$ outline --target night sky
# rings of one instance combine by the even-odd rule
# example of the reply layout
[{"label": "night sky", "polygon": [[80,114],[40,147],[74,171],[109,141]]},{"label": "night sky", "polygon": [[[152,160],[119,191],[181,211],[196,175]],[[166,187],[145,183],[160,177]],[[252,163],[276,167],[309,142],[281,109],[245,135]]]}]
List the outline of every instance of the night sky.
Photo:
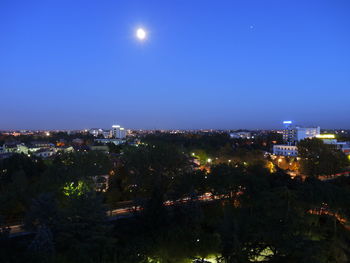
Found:
[{"label": "night sky", "polygon": [[[283,120],[292,120],[302,125],[319,125],[325,128],[350,128],[350,0],[239,0],[187,0],[131,1],[104,0],[98,1],[52,0],[34,1],[0,0],[0,129],[75,129],[95,127],[107,128],[114,124],[119,124],[127,128],[160,129],[178,128],[183,129],[214,128],[230,129],[247,128],[280,128]],[[149,33],[145,41],[136,40],[135,33],[138,27],[142,27]]]}]

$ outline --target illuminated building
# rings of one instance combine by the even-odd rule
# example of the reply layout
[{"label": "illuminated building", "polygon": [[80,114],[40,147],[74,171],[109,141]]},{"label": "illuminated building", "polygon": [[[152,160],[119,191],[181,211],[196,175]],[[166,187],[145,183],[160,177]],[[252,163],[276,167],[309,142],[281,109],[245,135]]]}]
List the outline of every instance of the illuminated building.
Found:
[{"label": "illuminated building", "polygon": [[296,127],[296,141],[299,142],[301,140],[308,138],[313,138],[318,136],[319,134],[320,136],[320,127],[305,128],[301,127]]},{"label": "illuminated building", "polygon": [[92,129],[91,130],[90,128],[89,133],[96,137],[104,132],[103,131],[102,129],[94,128]]},{"label": "illuminated building", "polygon": [[283,156],[296,156],[298,155],[297,146],[289,145],[274,145],[273,148],[273,154]]},{"label": "illuminated building", "polygon": [[[348,142],[338,142],[334,134],[319,134],[319,127],[315,128],[302,128],[297,127],[295,130],[296,130],[296,136],[295,140],[296,142],[306,138],[311,138],[315,137],[322,140],[325,144],[331,145],[335,148],[341,151],[345,154],[349,156],[350,156],[350,143]],[[296,156],[298,155],[297,146],[295,145],[274,145],[273,148],[273,154],[277,155],[286,156]],[[298,132],[298,128],[299,128],[299,135]]]},{"label": "illuminated building", "polygon": [[283,121],[284,129],[288,129],[288,128],[292,127],[292,121]]},{"label": "illuminated building", "polygon": [[283,123],[284,127],[283,132],[283,139],[286,144],[291,145],[295,144],[295,135],[296,131],[292,126],[292,121],[284,121]]},{"label": "illuminated building", "polygon": [[104,130],[102,133],[103,137],[106,138],[110,138],[111,136],[111,132],[108,130]]},{"label": "illuminated building", "polygon": [[333,145],[339,150],[340,150],[347,155],[350,155],[350,143],[348,142],[338,142],[334,134],[321,134],[317,136],[316,137],[320,139],[326,144]]},{"label": "illuminated building", "polygon": [[41,149],[35,152],[34,155],[38,157],[44,158],[48,158],[54,156],[56,153],[57,152],[56,149],[52,148],[54,149],[46,148],[48,149],[42,148],[44,149]]},{"label": "illuminated building", "polygon": [[124,141],[126,140],[115,138],[111,138],[113,139],[95,139],[95,142],[105,144],[114,143],[112,144],[118,145],[126,142]]},{"label": "illuminated building", "polygon": [[320,127],[310,127],[310,128],[295,126],[292,125],[292,121],[284,121],[283,123],[284,127],[283,134],[283,138],[284,142],[288,145],[295,145],[301,140],[308,138],[312,138],[316,137],[321,134],[320,133]]},{"label": "illuminated building", "polygon": [[296,156],[298,155],[297,146],[296,146],[298,142],[304,139],[308,138],[312,138],[316,137],[320,135],[320,127],[314,127],[308,128],[296,126],[294,126],[292,121],[284,121],[283,124],[284,128],[282,133],[285,144],[283,145],[274,145],[273,148],[273,154],[277,155],[286,156]]},{"label": "illuminated building", "polygon": [[230,138],[234,138],[235,139],[239,138],[244,139],[250,139],[251,137],[251,133],[249,132],[245,132],[241,131],[243,132],[234,132],[229,134],[230,136]]},{"label": "illuminated building", "polygon": [[124,139],[126,136],[126,130],[123,128],[119,126],[121,125],[113,125],[112,128],[112,137],[118,139]]}]

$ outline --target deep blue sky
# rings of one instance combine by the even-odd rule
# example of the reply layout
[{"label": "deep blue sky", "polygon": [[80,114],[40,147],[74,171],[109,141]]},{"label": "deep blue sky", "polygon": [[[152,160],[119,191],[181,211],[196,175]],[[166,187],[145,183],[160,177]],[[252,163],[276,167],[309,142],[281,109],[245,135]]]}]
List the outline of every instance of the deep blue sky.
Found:
[{"label": "deep blue sky", "polygon": [[[97,127],[109,127],[115,123],[131,128],[279,128],[283,119],[291,119],[305,125],[319,125],[325,128],[350,128],[350,0],[344,0],[206,0],[192,0],[126,1],[108,0],[95,1],[55,0],[30,1],[0,0],[0,129],[62,129]],[[150,33],[147,41],[141,43],[135,39],[134,34],[138,26],[143,26]]]}]

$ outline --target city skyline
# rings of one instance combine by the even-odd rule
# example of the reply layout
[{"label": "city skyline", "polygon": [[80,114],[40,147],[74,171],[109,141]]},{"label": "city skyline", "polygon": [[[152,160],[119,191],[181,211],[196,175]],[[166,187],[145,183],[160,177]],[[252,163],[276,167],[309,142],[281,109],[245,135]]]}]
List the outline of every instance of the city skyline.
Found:
[{"label": "city skyline", "polygon": [[[131,127],[123,127],[122,129],[134,131],[190,131],[204,131],[208,130],[213,131],[231,131],[229,130],[236,131],[243,130],[250,131],[264,131],[262,130],[278,131],[286,128],[282,126],[283,122],[281,122],[281,125],[274,125],[277,127],[269,128],[258,127],[256,128],[239,127],[233,128],[212,128],[208,127],[198,128],[153,128]],[[48,131],[54,131],[52,132],[59,131],[87,131],[96,130],[109,131],[114,129],[114,126],[121,126],[119,125],[111,125],[111,127],[105,126],[93,126],[89,127],[66,129],[68,128],[48,128],[38,129],[20,128],[12,129],[14,128],[6,129],[0,129],[0,131],[31,131],[35,132]],[[321,127],[318,125],[310,125],[298,123],[293,123],[293,127],[303,128],[307,127],[314,128],[319,128],[322,130],[339,130],[337,131],[345,130],[349,130],[348,128],[340,127]]]},{"label": "city skyline", "polygon": [[[96,127],[108,127],[117,122],[130,129],[279,129],[283,120],[296,120],[302,125],[346,129],[350,128],[350,110],[348,106],[350,94],[350,48],[349,19],[350,3],[344,0],[334,1],[270,1],[223,1],[216,3],[209,1],[146,2],[142,1],[127,1],[123,2],[107,1],[103,3],[84,1],[24,1],[14,2],[5,0],[0,3],[0,48],[1,130],[32,129],[82,129]],[[144,30],[140,38],[135,36],[138,29]]]}]

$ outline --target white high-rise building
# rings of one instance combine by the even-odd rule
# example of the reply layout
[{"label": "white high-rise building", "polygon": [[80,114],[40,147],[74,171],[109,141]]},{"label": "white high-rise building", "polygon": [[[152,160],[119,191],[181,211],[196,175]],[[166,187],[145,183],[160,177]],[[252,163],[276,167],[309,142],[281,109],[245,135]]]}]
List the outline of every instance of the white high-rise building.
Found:
[{"label": "white high-rise building", "polygon": [[307,138],[312,138],[318,136],[320,133],[320,127],[310,127],[308,128],[296,126],[292,126],[292,122],[290,121],[284,121],[283,124],[284,124],[283,137],[284,140],[287,145],[295,145],[300,141]]},{"label": "white high-rise building", "polygon": [[120,131],[120,138],[122,139],[126,138],[126,132],[125,128],[122,128],[121,126]]},{"label": "white high-rise building", "polygon": [[292,125],[292,121],[284,121],[283,123],[284,127],[283,132],[283,138],[284,142],[288,144],[289,145],[294,145],[295,143],[295,135],[296,131],[293,127]]},{"label": "white high-rise building", "polygon": [[298,142],[304,139],[318,137],[320,134],[320,127],[316,127],[306,128],[297,126],[293,126],[293,125],[292,121],[284,121],[283,123],[284,127],[283,132],[283,139],[285,143],[284,145],[274,145],[273,148],[273,154],[277,155],[288,156],[297,156],[298,152],[297,150],[297,146]]},{"label": "white high-rise building", "polygon": [[319,135],[320,135],[320,127],[305,128],[301,127],[296,127],[296,141],[298,142],[304,139],[309,138],[313,138]]},{"label": "white high-rise building", "polygon": [[112,136],[113,138],[124,139],[126,136],[126,130],[123,128],[119,126],[121,125],[113,125],[112,128]]}]

